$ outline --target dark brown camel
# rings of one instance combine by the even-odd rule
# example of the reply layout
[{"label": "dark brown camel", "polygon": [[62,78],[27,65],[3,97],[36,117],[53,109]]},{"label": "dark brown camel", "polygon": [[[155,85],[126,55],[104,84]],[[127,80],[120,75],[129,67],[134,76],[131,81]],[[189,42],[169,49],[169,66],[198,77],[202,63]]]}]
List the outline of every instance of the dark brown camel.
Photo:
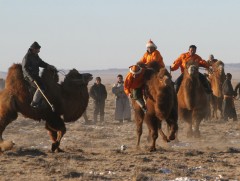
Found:
[{"label": "dark brown camel", "polygon": [[[182,120],[186,122],[188,127],[187,128],[187,136],[189,137],[193,136],[196,137],[200,137],[200,132],[199,128],[201,120],[202,120],[207,116],[209,108],[209,100],[208,96],[205,91],[203,86],[199,79],[199,75],[198,66],[194,61],[191,61],[187,62],[186,67],[183,74],[183,79],[181,84],[177,95],[178,99],[178,110],[179,120]],[[192,128],[193,125],[194,131]]]},{"label": "dark brown camel", "polygon": [[223,99],[222,90],[222,86],[225,79],[224,64],[222,61],[219,60],[212,65],[212,70],[209,74],[208,78],[211,85],[211,88],[213,92],[210,103],[211,105],[211,117],[217,119],[218,119],[218,110],[220,113],[222,119],[222,105]]},{"label": "dark brown camel", "polygon": [[235,88],[234,90],[235,92],[235,96],[239,98],[238,99],[240,98],[240,83],[238,83]]},{"label": "dark brown camel", "polygon": [[36,120],[46,120],[46,128],[49,132],[50,137],[52,141],[52,152],[57,151],[62,151],[59,147],[62,138],[66,131],[65,122],[76,121],[83,113],[87,107],[89,98],[87,86],[88,82],[92,79],[92,74],[81,74],[75,69],[71,70],[66,76],[64,80],[61,84],[57,83],[58,79],[57,70],[44,69],[42,76],[42,80],[46,88],[45,95],[54,106],[55,108],[55,112],[52,112],[51,108],[44,100],[45,106],[40,109],[33,109],[30,105],[32,99],[31,94],[29,91],[29,86],[28,82],[24,80],[22,70],[21,64],[13,64],[9,69],[8,74],[6,80],[6,84],[5,88],[0,93],[0,151],[11,149],[12,145],[11,142],[3,140],[2,135],[5,129],[9,123],[15,120],[18,116],[18,112],[23,114],[26,117]]},{"label": "dark brown camel", "polygon": [[[158,63],[153,62],[148,65],[148,69],[146,70],[145,79],[145,96],[147,111],[145,115],[142,110],[138,104],[133,100],[132,101],[133,106],[135,111],[135,118],[137,129],[137,137],[138,135],[137,144],[138,148],[140,144],[140,139],[142,134],[142,130],[143,120],[147,124],[149,131],[149,135],[152,139],[152,144],[149,151],[156,151],[156,141],[158,137],[158,130],[164,141],[168,142],[175,139],[175,135],[178,129],[178,125],[177,122],[178,118],[177,109],[177,99],[175,91],[172,83],[171,76],[168,71],[164,68],[159,68]],[[165,135],[161,128],[161,124],[163,120],[166,120],[167,124],[170,129],[169,137]]]}]

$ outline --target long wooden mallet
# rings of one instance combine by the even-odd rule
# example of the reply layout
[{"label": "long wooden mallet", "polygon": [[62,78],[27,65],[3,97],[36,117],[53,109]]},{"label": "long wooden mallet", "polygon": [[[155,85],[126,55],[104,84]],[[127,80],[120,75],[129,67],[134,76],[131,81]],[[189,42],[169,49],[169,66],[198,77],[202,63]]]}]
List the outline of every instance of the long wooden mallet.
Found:
[{"label": "long wooden mallet", "polygon": [[47,102],[50,106],[53,112],[55,112],[55,108],[54,108],[53,104],[50,103],[50,102],[43,92],[40,87],[35,80],[34,83],[37,87],[37,88],[41,93]]}]

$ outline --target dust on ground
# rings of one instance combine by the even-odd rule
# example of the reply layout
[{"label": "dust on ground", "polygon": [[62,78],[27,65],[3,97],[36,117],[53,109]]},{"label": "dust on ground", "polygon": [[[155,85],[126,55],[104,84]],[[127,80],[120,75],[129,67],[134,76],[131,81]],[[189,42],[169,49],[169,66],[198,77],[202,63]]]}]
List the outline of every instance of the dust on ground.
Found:
[{"label": "dust on ground", "polygon": [[[219,120],[203,121],[200,126],[201,135],[201,139],[190,139],[186,138],[185,127],[185,123],[179,122],[179,142],[164,143],[160,136],[157,140],[157,152],[150,152],[146,149],[151,145],[147,142],[147,137],[148,131],[145,124],[141,141],[141,149],[136,149],[136,127],[134,121],[128,122],[121,124],[114,120],[114,97],[111,93],[111,84],[107,84],[108,98],[106,102],[105,116],[105,120],[104,124],[86,125],[82,117],[75,122],[66,124],[67,128],[67,132],[64,136],[60,146],[65,152],[63,153],[50,153],[51,143],[44,125],[44,121],[39,122],[28,119],[21,116],[7,127],[3,135],[5,140],[13,140],[15,143],[13,150],[5,152],[0,155],[0,180],[97,180],[160,180],[240,180],[240,119],[236,122]],[[93,107],[91,99],[86,113],[92,119]],[[240,100],[236,100],[235,103],[237,112],[239,118],[240,110]],[[121,145],[126,145],[126,150],[121,150]]]}]

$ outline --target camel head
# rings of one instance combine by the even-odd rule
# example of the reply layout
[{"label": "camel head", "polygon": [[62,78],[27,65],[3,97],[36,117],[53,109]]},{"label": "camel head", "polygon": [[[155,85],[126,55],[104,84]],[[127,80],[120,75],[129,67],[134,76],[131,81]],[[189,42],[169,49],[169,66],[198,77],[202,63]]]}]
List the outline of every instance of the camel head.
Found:
[{"label": "camel head", "polygon": [[169,72],[168,72],[166,68],[160,68],[160,69],[157,76],[158,76],[158,79],[163,86],[168,86],[172,84],[171,76]]},{"label": "camel head", "polygon": [[199,70],[198,72],[199,65],[193,60],[191,60],[187,62],[186,65],[185,70],[191,78],[192,77],[198,76]]},{"label": "camel head", "polygon": [[214,72],[218,72],[220,75],[223,74],[224,74],[224,63],[220,60],[219,60],[213,64],[212,66],[212,70],[213,74]]},{"label": "camel head", "polygon": [[70,70],[68,74],[66,76],[64,80],[64,82],[71,82],[72,84],[81,85],[87,85],[89,81],[91,81],[93,78],[92,74],[88,73],[85,73],[81,74],[75,69],[71,69],[73,70]]}]

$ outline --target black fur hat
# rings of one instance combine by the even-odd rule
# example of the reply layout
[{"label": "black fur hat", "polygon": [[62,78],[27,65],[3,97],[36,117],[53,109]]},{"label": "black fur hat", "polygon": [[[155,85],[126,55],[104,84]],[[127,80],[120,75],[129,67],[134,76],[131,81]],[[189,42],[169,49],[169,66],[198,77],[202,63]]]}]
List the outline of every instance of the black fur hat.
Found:
[{"label": "black fur hat", "polygon": [[29,47],[32,49],[40,49],[41,47],[36,41]]}]

